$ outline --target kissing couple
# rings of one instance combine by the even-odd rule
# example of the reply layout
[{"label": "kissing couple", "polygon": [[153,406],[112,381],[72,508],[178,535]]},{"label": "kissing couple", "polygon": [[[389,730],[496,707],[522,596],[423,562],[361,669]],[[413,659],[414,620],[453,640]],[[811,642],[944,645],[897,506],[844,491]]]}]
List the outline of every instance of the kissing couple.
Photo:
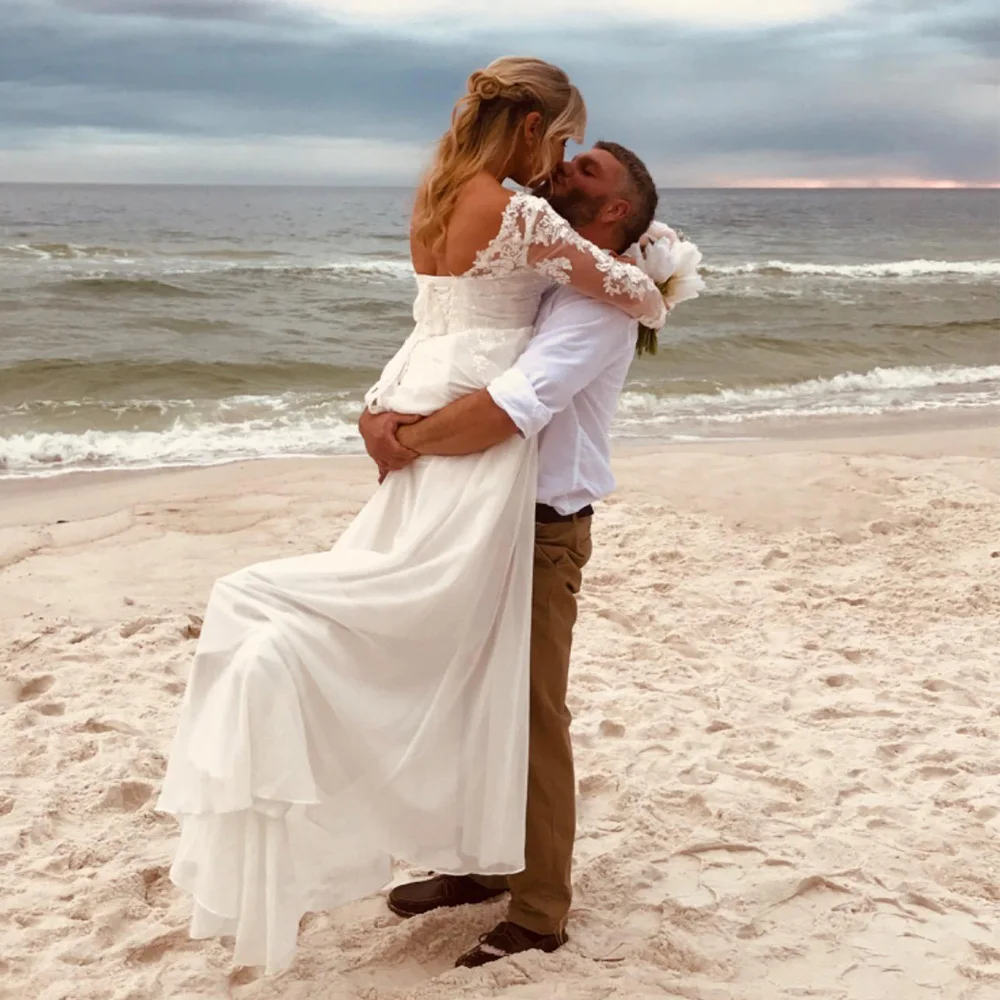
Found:
[{"label": "kissing couple", "polygon": [[[192,937],[234,936],[236,963],[278,972],[292,964],[301,916],[376,892],[392,880],[394,858],[438,874],[391,890],[388,906],[403,917],[510,893],[508,918],[457,959],[473,967],[528,949],[554,950],[565,943],[575,825],[575,781],[565,692],[581,571],[590,557],[592,506],[612,489],[608,432],[639,334],[663,326],[670,299],[640,266],[658,202],[653,180],[635,153],[606,142],[563,163],[566,141],[583,139],[587,111],[580,94],[562,70],[538,59],[505,57],[472,74],[417,194],[410,232],[416,284],[413,331],[367,395],[359,430],[379,468],[380,486],[331,550],[251,565],[216,581],[210,596],[158,807],[179,818],[181,831],[170,877],[194,897]],[[507,178],[534,194],[511,192]]]}]

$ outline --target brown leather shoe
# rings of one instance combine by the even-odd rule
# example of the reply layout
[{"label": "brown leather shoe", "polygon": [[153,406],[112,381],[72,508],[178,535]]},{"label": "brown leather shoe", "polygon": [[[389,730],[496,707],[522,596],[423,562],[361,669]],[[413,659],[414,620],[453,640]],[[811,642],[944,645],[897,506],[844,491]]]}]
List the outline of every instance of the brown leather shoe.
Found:
[{"label": "brown leather shoe", "polygon": [[387,901],[389,909],[394,913],[403,917],[417,916],[439,908],[481,903],[505,894],[506,889],[487,888],[468,876],[457,876],[444,874],[427,879],[397,886],[390,891]]},{"label": "brown leather shoe", "polygon": [[478,945],[461,956],[455,963],[456,967],[475,968],[515,954],[531,950],[540,950],[547,953],[553,952],[567,942],[568,938],[564,931],[548,935],[538,934],[511,922],[502,922],[496,928],[480,937]]}]

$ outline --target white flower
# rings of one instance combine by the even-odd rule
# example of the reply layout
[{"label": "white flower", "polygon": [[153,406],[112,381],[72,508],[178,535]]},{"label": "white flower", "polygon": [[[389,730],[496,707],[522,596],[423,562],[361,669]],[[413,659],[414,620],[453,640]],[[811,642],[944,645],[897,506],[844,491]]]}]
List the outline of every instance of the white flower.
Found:
[{"label": "white flower", "polygon": [[696,244],[684,239],[664,223],[654,221],[639,242],[628,250],[628,254],[636,260],[638,266],[654,281],[661,291],[668,313],[681,302],[697,297],[706,285],[698,273],[698,267],[702,260],[702,255]]},{"label": "white flower", "polygon": [[672,310],[679,303],[690,299],[697,298],[700,292],[705,286],[703,279],[696,273],[685,275],[673,275],[666,284],[663,297],[668,310]]},{"label": "white flower", "polygon": [[658,241],[665,238],[671,245],[679,240],[675,231],[670,227],[664,223],[654,220],[650,225],[646,232],[644,238],[646,242]]},{"label": "white flower", "polygon": [[661,284],[669,279],[676,271],[673,248],[667,239],[662,239],[649,244],[644,250],[645,271],[655,283]]},{"label": "white flower", "polygon": [[696,298],[705,285],[697,270],[703,256],[695,244],[686,241],[677,243],[673,248],[674,270],[664,292],[664,300],[669,311],[680,302]]},{"label": "white flower", "polygon": [[689,241],[676,243],[673,249],[673,253],[676,265],[674,274],[695,274],[703,256],[696,244]]},{"label": "white flower", "polygon": [[636,266],[644,270],[644,260],[642,246],[639,242],[633,244],[624,252],[622,256],[632,259]]}]

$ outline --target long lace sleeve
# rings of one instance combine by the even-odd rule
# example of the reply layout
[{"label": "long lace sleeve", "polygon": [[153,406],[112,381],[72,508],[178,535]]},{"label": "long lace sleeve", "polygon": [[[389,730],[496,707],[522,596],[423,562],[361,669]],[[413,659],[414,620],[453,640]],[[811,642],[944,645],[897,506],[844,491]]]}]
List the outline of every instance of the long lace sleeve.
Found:
[{"label": "long lace sleeve", "polygon": [[615,259],[581,236],[540,197],[516,193],[505,208],[500,230],[492,242],[478,254],[470,276],[503,275],[526,266],[561,284],[569,284],[587,296],[611,303],[642,323],[654,329],[661,327],[667,314],[661,293],[650,278],[637,267]]}]

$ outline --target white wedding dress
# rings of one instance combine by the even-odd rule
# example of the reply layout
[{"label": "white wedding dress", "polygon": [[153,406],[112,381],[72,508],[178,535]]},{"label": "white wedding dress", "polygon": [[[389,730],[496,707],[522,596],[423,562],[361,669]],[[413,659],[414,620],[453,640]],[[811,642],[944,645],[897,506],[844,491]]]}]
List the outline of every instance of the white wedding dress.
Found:
[{"label": "white wedding dress", "polygon": [[[194,896],[193,937],[235,935],[235,962],[278,972],[292,962],[300,917],[376,891],[390,881],[393,856],[438,872],[510,874],[523,869],[528,733],[528,675],[536,455],[535,443],[516,437],[480,455],[423,458],[389,476],[330,551],[257,564],[218,580],[211,594],[158,807],[180,818],[180,842],[170,876]],[[463,277],[418,276],[414,330],[365,399],[371,409],[427,414],[484,385],[510,367],[530,337],[541,294],[552,280],[570,283],[659,326],[663,300],[639,269],[613,260],[579,237],[540,198],[514,195],[497,236]]]}]

